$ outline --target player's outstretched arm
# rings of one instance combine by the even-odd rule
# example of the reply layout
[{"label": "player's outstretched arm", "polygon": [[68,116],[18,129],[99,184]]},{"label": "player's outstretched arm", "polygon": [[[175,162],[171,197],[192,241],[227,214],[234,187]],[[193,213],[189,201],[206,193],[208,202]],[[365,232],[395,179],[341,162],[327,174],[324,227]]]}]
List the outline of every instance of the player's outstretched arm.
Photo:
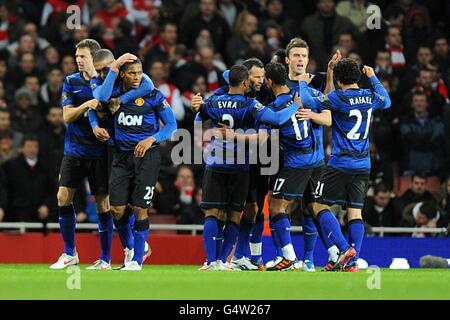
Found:
[{"label": "player's outstretched arm", "polygon": [[126,104],[146,95],[148,95],[149,92],[153,91],[155,87],[153,82],[149,76],[144,73],[142,76],[142,80],[139,87],[135,89],[132,89],[126,92],[119,97],[120,102]]},{"label": "player's outstretched arm", "polygon": [[386,90],[378,79],[375,74],[374,69],[368,66],[364,66],[362,72],[367,76],[373,87],[375,92],[381,96],[384,103],[383,104],[381,108],[382,109],[386,109],[390,108],[391,104],[391,100]]},{"label": "player's outstretched arm", "polygon": [[102,102],[108,102],[112,94],[113,89],[117,74],[114,70],[110,69],[102,85],[95,86],[94,87],[91,79],[91,86],[94,98]]},{"label": "player's outstretched arm", "polygon": [[223,123],[218,123],[219,127],[214,129],[214,138],[221,140],[235,140],[247,143],[252,142],[263,142],[270,137],[266,130],[259,130],[258,133],[252,134],[245,134],[236,132]]},{"label": "player's outstretched arm", "polygon": [[310,109],[308,109],[302,108],[304,109],[299,109],[296,113],[296,117],[300,120],[310,120],[314,122],[315,124],[329,127],[330,126],[332,125],[332,119],[331,112],[328,110],[323,110],[322,112],[318,113],[315,112]]},{"label": "player's outstretched arm", "polygon": [[254,110],[256,110],[256,115],[255,117],[257,121],[268,124],[272,125],[279,126],[283,124],[291,118],[299,108],[300,101],[297,92],[294,99],[294,103],[290,105],[290,106],[279,111],[274,111],[269,108],[265,107],[258,102],[254,106]]},{"label": "player's outstretched arm", "polygon": [[300,82],[300,94],[302,103],[304,108],[311,109],[316,109],[316,104],[314,100],[314,98],[310,93],[307,84],[306,79],[302,77],[301,75],[299,80]]}]

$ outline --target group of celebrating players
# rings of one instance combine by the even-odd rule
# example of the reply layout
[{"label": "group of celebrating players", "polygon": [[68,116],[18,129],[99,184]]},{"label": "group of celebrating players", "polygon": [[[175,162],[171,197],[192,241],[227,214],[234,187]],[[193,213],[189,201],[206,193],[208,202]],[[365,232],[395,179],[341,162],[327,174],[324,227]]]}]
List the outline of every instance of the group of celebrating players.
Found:
[{"label": "group of celebrating players", "polygon": [[[229,86],[216,91],[214,95],[205,101],[198,95],[191,100],[192,109],[199,112],[195,121],[211,121],[216,130],[213,149],[222,148],[223,152],[218,153],[212,152],[207,162],[204,176],[202,206],[205,210],[203,237],[207,260],[199,270],[257,270],[278,271],[302,269],[306,271],[315,271],[313,255],[318,234],[329,252],[329,262],[323,270],[358,272],[357,261],[364,235],[364,225],[361,213],[368,187],[370,168],[369,141],[369,129],[373,110],[390,108],[390,98],[370,67],[366,66],[361,70],[356,62],[350,59],[342,59],[338,50],[329,62],[325,81],[314,81],[314,77],[306,73],[310,48],[303,39],[295,38],[290,41],[285,51],[275,55],[274,60],[265,66],[257,59],[252,58],[232,67],[225,73]],[[281,149],[281,165],[277,174],[271,177],[261,175],[259,165],[237,164],[237,160],[221,159],[227,148],[235,148],[234,141],[256,142],[263,143],[270,138],[276,129]],[[303,264],[298,261],[292,244],[288,209],[291,204],[302,199],[304,204],[304,218],[303,231],[305,242]],[[277,252],[276,260],[264,267],[261,257],[264,216],[262,212],[264,199],[269,190],[270,232]],[[349,242],[343,235],[338,221],[329,208],[336,204],[346,208],[349,222]],[[323,146],[323,126],[332,126],[332,152],[326,167]],[[368,78],[374,89],[362,89],[357,85],[363,74]],[[258,130],[255,134],[236,133],[232,129],[250,129]],[[234,257],[228,263],[228,258],[236,244]]]},{"label": "group of celebrating players", "polygon": [[[355,61],[342,58],[338,50],[329,62],[325,80],[320,74],[313,76],[306,73],[309,57],[309,47],[303,39],[293,38],[284,51],[278,52],[266,66],[255,57],[233,66],[223,74],[229,85],[219,89],[207,100],[196,94],[191,102],[191,109],[197,113],[195,121],[210,121],[215,131],[211,144],[212,149],[224,151],[209,153],[203,178],[203,197],[201,205],[205,213],[203,237],[207,260],[200,269],[213,271],[260,270],[274,271],[295,270],[315,271],[313,255],[318,235],[329,252],[329,261],[324,271],[358,271],[357,261],[364,235],[364,226],[361,213],[367,191],[370,168],[369,131],[373,110],[390,108],[389,96],[375,75],[374,70],[366,66],[361,70]],[[119,270],[142,270],[142,263],[151,251],[146,241],[149,233],[148,209],[152,201],[160,164],[159,143],[170,138],[177,128],[175,117],[163,94],[155,88],[150,78],[142,72],[142,63],[136,56],[126,53],[116,60],[109,50],[101,48],[95,40],[85,39],[76,45],[76,60],[79,72],[68,76],[64,83],[62,97],[63,113],[67,127],[58,194],[59,220],[65,251],[50,269],[61,269],[79,262],[75,246],[75,214],[72,203],[76,188],[87,177],[99,214],[100,259],[87,269],[102,270],[111,269],[110,256],[114,225],[117,229],[125,254],[124,264]],[[237,161],[237,154],[231,159],[224,157],[228,148],[236,151],[237,141],[245,143],[269,143],[275,138],[279,139],[281,163],[277,174],[269,177],[261,174],[261,166]],[[303,262],[298,260],[291,241],[289,207],[303,199],[303,230],[305,244]],[[270,231],[278,256],[265,267],[262,260],[262,236],[264,225],[263,204],[269,192]],[[334,203],[346,208],[349,222],[349,242],[343,235],[338,221],[330,209]],[[323,126],[332,126],[332,153],[326,165],[323,147]],[[358,83],[364,73],[374,89],[360,89]],[[235,129],[255,129],[254,134],[238,133]],[[235,250],[232,260],[228,261],[234,246]]]}]

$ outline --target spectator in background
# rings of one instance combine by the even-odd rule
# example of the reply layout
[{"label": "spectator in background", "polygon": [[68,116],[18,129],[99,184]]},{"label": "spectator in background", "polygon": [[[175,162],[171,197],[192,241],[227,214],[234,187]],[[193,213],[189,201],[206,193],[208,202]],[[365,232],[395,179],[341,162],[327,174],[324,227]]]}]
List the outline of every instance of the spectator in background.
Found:
[{"label": "spectator in background", "polygon": [[183,121],[178,122],[178,128],[183,128],[189,130],[193,135],[194,125],[195,114],[190,107],[191,101],[195,94],[199,94],[205,99],[207,98],[212,94],[207,91],[207,84],[204,75],[200,74],[194,76],[195,78],[189,90],[186,90],[182,95],[182,99],[185,111],[185,115]]},{"label": "spectator in background", "polygon": [[354,25],[358,28],[361,33],[364,33],[367,29],[367,21],[370,15],[367,9],[372,4],[368,1],[364,0],[345,0],[340,2],[339,2],[336,8],[336,12],[340,15],[349,18]]},{"label": "spectator in background", "polygon": [[432,193],[426,190],[426,185],[428,177],[426,173],[422,172],[415,172],[411,178],[411,187],[405,191],[401,197],[399,197],[399,206],[401,210],[408,205],[413,204],[420,202],[435,202],[436,200]]},{"label": "spectator in background", "polygon": [[222,73],[226,70],[226,66],[220,61],[215,58],[215,53],[213,48],[205,46],[198,49],[198,62],[203,65],[205,73],[206,73],[207,77],[208,91],[211,92],[226,84],[225,80],[223,78]]},{"label": "spectator in background", "polygon": [[301,32],[306,38],[311,50],[311,55],[315,57],[319,70],[325,70],[333,47],[338,41],[340,33],[350,33],[356,36],[359,32],[349,19],[336,13],[334,0],[319,0],[317,3],[317,9],[316,13],[305,18],[301,26]]},{"label": "spectator in background", "polygon": [[67,76],[76,72],[77,72],[77,67],[75,61],[75,59],[73,55],[67,55],[62,58],[62,63],[61,65],[64,76]]},{"label": "spectator in background", "polygon": [[56,67],[54,67],[48,71],[47,76],[47,81],[40,88],[40,93],[39,91],[40,98],[42,102],[45,106],[45,110],[49,110],[50,106],[59,106],[61,101],[61,96],[64,77],[62,70]]},{"label": "spectator in background", "polygon": [[138,52],[138,47],[132,36],[134,25],[133,27],[133,23],[126,19],[121,19],[118,23],[114,25],[113,29],[114,37],[114,48],[113,52],[114,56],[119,57],[126,53],[131,53],[137,56]]},{"label": "spectator in background", "polygon": [[40,149],[40,157],[45,160],[56,181],[58,180],[59,170],[64,150],[64,140],[66,129],[63,119],[63,113],[62,109],[58,104],[50,107],[46,116],[46,125],[40,130],[38,134]]},{"label": "spectator in background", "polygon": [[45,221],[50,220],[54,213],[54,200],[55,189],[54,180],[48,169],[38,156],[39,150],[39,144],[37,138],[32,136],[26,136],[23,142],[23,154],[7,162],[3,166],[5,171],[9,193],[8,204],[5,221],[11,221],[18,222],[22,221],[29,222]]},{"label": "spectator in background", "polygon": [[94,17],[91,23],[91,27],[101,30],[102,39],[106,46],[113,51],[116,47],[114,41],[114,30],[122,19],[128,19],[132,22],[132,17],[123,5],[120,0],[103,0],[103,4],[102,9],[96,12]]},{"label": "spectator in background", "polygon": [[405,31],[405,48],[408,55],[408,60],[411,61],[413,60],[415,54],[420,46],[427,45],[432,37],[433,33],[430,23],[426,16],[426,13],[420,10],[413,10],[407,17],[407,27]]},{"label": "spectator in background", "polygon": [[193,16],[183,20],[180,27],[181,33],[181,42],[187,45],[188,48],[194,48],[195,44],[195,40],[201,31],[205,29],[210,32],[215,49],[223,56],[225,55],[225,45],[230,36],[231,32],[227,21],[218,13],[215,0],[200,0],[199,7],[199,12]]},{"label": "spectator in background", "polygon": [[184,117],[185,113],[184,107],[182,102],[181,95],[179,89],[172,84],[167,82],[168,76],[168,66],[161,60],[154,60],[150,62],[148,72],[156,88],[158,88],[165,97],[167,101],[172,108],[177,121],[182,121]]},{"label": "spectator in background", "polygon": [[0,165],[11,159],[12,159],[18,156],[20,152],[19,149],[14,147],[13,144],[13,134],[12,132],[8,130],[3,130],[5,131],[0,131]]},{"label": "spectator in background", "polygon": [[24,83],[26,76],[40,74],[36,66],[34,55],[31,53],[23,53],[18,58],[18,64],[15,69],[11,70],[13,72],[7,73],[7,79],[9,83],[9,87],[16,89],[21,87]]},{"label": "spectator in background", "polygon": [[298,25],[290,16],[286,14],[282,0],[268,0],[266,4],[267,9],[263,14],[261,18],[261,29],[265,31],[268,26],[275,24],[281,29],[281,33],[283,37],[285,42],[298,35],[299,31]]},{"label": "spectator in background", "polygon": [[38,76],[34,74],[30,74],[25,77],[24,84],[22,88],[27,89],[31,94],[32,99],[31,100],[31,104],[33,109],[38,110],[41,115],[45,115],[47,111],[45,107],[40,99],[39,90],[40,92],[40,84]]},{"label": "spectator in background", "polygon": [[184,208],[192,204],[195,190],[194,174],[191,167],[187,165],[180,165],[177,169],[175,182],[171,185],[163,186],[163,192],[158,194],[154,206],[158,213],[163,214],[174,214],[179,217]]},{"label": "spectator in background", "polygon": [[171,57],[174,53],[177,44],[178,34],[178,29],[176,24],[171,22],[167,22],[161,26],[160,39],[147,53],[144,58],[144,63],[147,63],[151,61],[156,59],[161,60],[165,62],[172,60]]},{"label": "spectator in background", "polygon": [[244,10],[244,6],[240,1],[230,0],[221,0],[219,6],[218,6],[220,11],[227,22],[230,29],[233,29],[236,20],[239,14]]},{"label": "spectator in background", "polygon": [[42,128],[43,124],[43,119],[39,114],[38,110],[32,107],[32,95],[30,91],[26,89],[22,88],[17,90],[15,94],[15,102],[14,106],[11,111],[11,127],[16,130],[24,134],[35,133]]},{"label": "spectator in background", "polygon": [[191,203],[187,205],[182,208],[178,222],[180,224],[192,224],[199,225],[203,224],[204,217],[204,213],[201,207],[200,208],[202,196],[202,190],[203,189],[199,188],[195,190],[194,199]]},{"label": "spectator in background", "polygon": [[5,174],[2,166],[0,166],[0,223],[4,220],[7,203],[8,197],[8,193],[7,182]]},{"label": "spectator in background", "polygon": [[[447,216],[442,212],[434,201],[428,201],[424,202],[414,203],[407,206],[403,209],[401,226],[404,227],[429,228],[436,228],[447,227],[448,223]],[[412,234],[412,237],[431,237],[435,235],[421,232],[416,232]]]},{"label": "spectator in background", "polygon": [[253,34],[257,31],[258,25],[258,19],[253,15],[247,11],[242,11],[237,17],[235,26],[234,31],[234,35],[227,41],[226,50],[227,55],[226,56],[228,65],[232,65],[239,61],[244,60],[247,56],[247,54],[250,49],[250,39]]},{"label": "spectator in background", "polygon": [[428,111],[429,105],[426,94],[422,91],[413,93],[411,105],[414,112],[406,118],[401,124],[400,128],[401,132],[401,140],[404,152],[403,155],[405,158],[404,175],[408,175],[415,171],[423,171],[435,175],[440,175],[444,162],[443,149],[444,143],[444,126],[440,118],[431,116]]},{"label": "spectator in background", "polygon": [[50,46],[45,49],[44,53],[45,65],[45,69],[47,72],[51,69],[57,67],[59,67],[60,63],[60,55],[58,51],[55,47],[51,46]]},{"label": "spectator in background", "polygon": [[374,195],[366,198],[365,203],[363,210],[363,219],[366,223],[372,227],[392,227],[397,226],[400,221],[400,218],[395,210],[395,206],[393,204],[394,199],[391,198],[392,191],[385,185],[381,183],[374,187]]},{"label": "spectator in background", "polygon": [[12,135],[12,148],[16,148],[17,149],[21,147],[22,142],[23,138],[23,134],[18,131],[11,128],[11,118],[10,113],[6,107],[0,107],[0,132],[4,132],[7,131],[11,133]]},{"label": "spectator in background", "polygon": [[[416,80],[416,84],[411,91],[413,96],[415,92],[422,92],[426,94],[429,105],[430,113],[434,116],[438,115],[441,116],[443,112],[443,108],[446,102],[445,95],[447,91],[443,92],[443,96],[439,91],[439,87],[437,85],[433,86],[436,75],[433,71],[427,68],[428,69],[421,69],[418,73]],[[405,95],[405,99],[410,99],[411,95]]]},{"label": "spectator in background", "polygon": [[395,74],[402,74],[406,66],[406,61],[402,39],[401,31],[400,27],[391,25],[387,29],[385,39],[385,49],[390,52],[391,59],[390,64],[393,69]]},{"label": "spectator in background", "polygon": [[263,35],[259,33],[254,33],[250,38],[250,47],[245,56],[247,58],[245,59],[252,58],[256,58],[260,60],[265,64],[269,63],[271,59],[271,55],[264,39],[264,35]]},{"label": "spectator in background", "polygon": [[[49,47],[50,43],[46,39],[39,36],[36,24],[32,22],[26,22],[22,29],[22,34],[27,35],[27,39],[25,40],[23,36],[17,41],[9,45],[7,49],[13,54],[19,51],[26,52],[33,52],[36,50],[28,51],[29,50],[21,51],[25,48],[19,49],[22,41],[29,41],[28,36],[30,36],[33,43],[33,47],[36,46],[37,51],[42,51]],[[29,45],[27,42],[26,46],[28,47]]]},{"label": "spectator in background", "polygon": [[441,70],[445,71],[449,69],[450,65],[450,53],[448,41],[445,35],[438,35],[434,40],[433,50],[435,57],[436,62],[439,64]]},{"label": "spectator in background", "polygon": [[450,177],[448,177],[442,185],[440,198],[439,203],[440,208],[442,209],[447,217],[450,217]]},{"label": "spectator in background", "polygon": [[393,69],[391,65],[391,60],[390,51],[383,49],[377,51],[375,59],[375,65],[374,70],[376,74],[378,77],[383,76],[388,77],[392,76],[393,72]]}]

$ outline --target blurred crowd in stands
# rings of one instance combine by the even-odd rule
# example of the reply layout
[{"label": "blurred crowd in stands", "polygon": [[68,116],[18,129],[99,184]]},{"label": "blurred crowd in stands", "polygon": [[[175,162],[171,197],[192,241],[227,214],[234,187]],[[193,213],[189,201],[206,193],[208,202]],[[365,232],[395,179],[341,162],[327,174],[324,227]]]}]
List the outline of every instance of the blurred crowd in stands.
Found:
[{"label": "blurred crowd in stands", "polygon": [[[364,211],[364,218],[369,226],[410,226],[447,227],[450,214],[450,111],[449,89],[450,77],[450,2],[446,0],[344,1],[321,0],[176,0],[2,0],[0,7],[0,221],[56,221],[56,193],[60,161],[62,157],[65,130],[60,103],[62,86],[65,76],[77,71],[74,55],[74,45],[82,39],[93,37],[117,56],[129,51],[144,61],[144,70],[167,98],[174,111],[179,127],[192,131],[194,115],[189,108],[190,98],[199,91],[205,98],[225,83],[221,73],[232,65],[251,57],[257,57],[265,63],[294,36],[301,36],[310,45],[310,60],[307,71],[311,73],[323,72],[332,53],[339,49],[344,56],[372,66],[392,97],[392,108],[387,112],[375,113],[372,125],[372,161],[371,186]],[[174,166],[170,156],[174,141],[162,145],[163,164],[152,211],[152,217],[166,216],[169,222],[195,224],[203,222],[200,207],[202,166]],[[79,189],[75,204],[79,222],[96,221],[95,206],[84,183]],[[368,7],[373,4],[379,5],[382,17],[378,28]],[[79,27],[72,29],[73,12],[79,13]],[[326,152],[330,153],[330,131],[325,130]],[[368,86],[368,81],[363,79],[360,86]],[[70,10],[71,5],[77,5],[80,10]],[[368,18],[376,24],[367,24]]]}]

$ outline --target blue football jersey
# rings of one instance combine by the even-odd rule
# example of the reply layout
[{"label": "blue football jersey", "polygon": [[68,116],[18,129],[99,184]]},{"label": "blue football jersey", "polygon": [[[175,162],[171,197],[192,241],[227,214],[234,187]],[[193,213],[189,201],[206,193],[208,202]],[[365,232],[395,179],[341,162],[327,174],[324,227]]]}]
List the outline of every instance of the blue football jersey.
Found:
[{"label": "blue football jersey", "polygon": [[[213,127],[219,127],[218,123],[224,123],[233,129],[241,129],[246,130],[254,127],[255,120],[258,120],[260,116],[266,111],[266,107],[253,98],[249,98],[238,94],[230,94],[226,93],[219,96],[215,95],[206,100],[201,112],[201,116],[203,120],[211,119]],[[245,154],[245,163],[238,163],[237,147],[237,143],[228,143],[225,141],[218,141],[213,138],[211,144],[212,151],[209,156],[206,162],[207,168],[216,171],[249,171],[248,154]],[[233,154],[232,159],[226,156],[227,149]],[[215,149],[222,149],[222,155],[216,155]]]},{"label": "blue football jersey", "polygon": [[[65,136],[64,150],[64,154],[82,158],[94,159],[104,157],[106,150],[106,146],[94,137],[86,111],[86,113],[74,122],[68,124]],[[87,101],[94,99],[89,82],[82,77],[81,73],[78,72],[67,76],[63,84],[61,102],[62,100],[62,108],[71,105],[74,107],[78,107]]]},{"label": "blue football jersey", "polygon": [[[319,157],[317,150],[318,145],[316,143],[315,133],[312,127],[312,122],[308,120],[298,120],[294,114],[290,119],[280,126],[270,126],[263,124],[260,129],[267,129],[270,131],[273,129],[279,129],[279,135],[280,145],[284,155],[284,159],[283,166],[286,168],[308,168],[315,167],[324,160]],[[276,97],[275,101],[267,106],[269,108],[277,112],[291,105],[293,102],[294,93],[291,91],[290,93],[282,94]]]},{"label": "blue football jersey", "polygon": [[[315,152],[317,153],[317,159],[322,160],[317,163],[317,167],[324,164],[325,156],[324,152],[323,139],[323,126],[315,124],[316,123],[311,122],[312,129],[314,133],[314,135],[316,146]],[[286,85],[290,88],[293,93],[297,92],[300,97],[300,91],[299,82],[288,79]],[[322,95],[322,92],[314,88],[309,85],[308,88],[309,93],[314,97],[318,97]]]},{"label": "blue football jersey", "polygon": [[114,115],[115,137],[115,144],[118,149],[124,152],[132,152],[140,141],[144,140],[149,137],[154,135],[160,130],[159,121],[161,117],[160,114],[170,107],[163,94],[157,89],[155,89],[142,97],[128,103],[122,103],[119,109]]},{"label": "blue football jersey", "polygon": [[370,89],[349,89],[347,90],[336,90],[327,95],[323,95],[319,98],[314,100],[318,108],[331,110],[333,122],[332,127],[332,153],[327,166],[334,168],[353,173],[357,172],[364,173],[370,172],[370,152],[369,131],[374,110],[388,108],[390,105],[383,96]]}]

